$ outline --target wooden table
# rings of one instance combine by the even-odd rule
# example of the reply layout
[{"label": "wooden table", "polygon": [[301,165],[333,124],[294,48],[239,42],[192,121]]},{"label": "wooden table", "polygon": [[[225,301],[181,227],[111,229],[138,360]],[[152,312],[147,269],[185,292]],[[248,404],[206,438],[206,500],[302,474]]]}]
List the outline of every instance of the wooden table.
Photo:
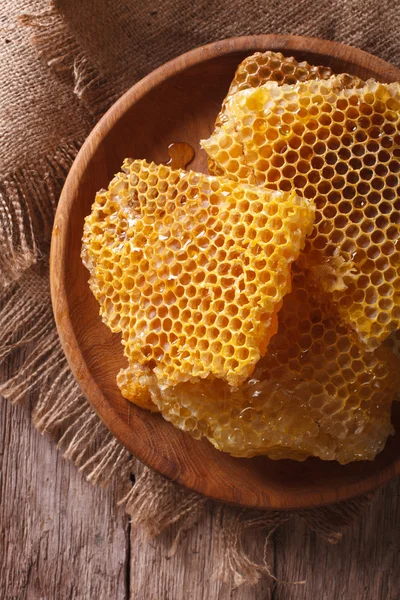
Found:
[{"label": "wooden table", "polygon": [[[30,422],[29,407],[14,407],[0,398],[0,454],[1,476],[0,517],[0,600],[7,600],[321,600],[400,600],[400,482],[395,480],[379,491],[363,517],[353,527],[339,544],[332,546],[317,537],[297,518],[278,530],[271,541],[270,563],[273,574],[282,581],[306,580],[305,585],[285,585],[266,578],[254,588],[245,587],[235,590],[211,578],[216,554],[215,540],[216,514],[215,509],[184,539],[176,555],[168,559],[168,549],[174,534],[171,530],[155,540],[147,540],[141,531],[132,530],[127,515],[115,506],[112,489],[99,489],[86,482],[70,463],[61,458],[53,442],[37,433]],[[259,534],[253,534],[246,542],[253,557],[261,561],[263,540]]]}]

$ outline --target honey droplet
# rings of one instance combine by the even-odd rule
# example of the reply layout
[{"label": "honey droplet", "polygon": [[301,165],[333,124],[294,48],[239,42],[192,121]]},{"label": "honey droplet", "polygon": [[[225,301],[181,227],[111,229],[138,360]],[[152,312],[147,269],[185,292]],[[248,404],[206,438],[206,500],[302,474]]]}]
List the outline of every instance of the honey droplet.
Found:
[{"label": "honey droplet", "polygon": [[182,142],[173,142],[168,147],[169,160],[164,163],[174,169],[183,169],[193,160],[195,153],[193,148],[188,143]]}]

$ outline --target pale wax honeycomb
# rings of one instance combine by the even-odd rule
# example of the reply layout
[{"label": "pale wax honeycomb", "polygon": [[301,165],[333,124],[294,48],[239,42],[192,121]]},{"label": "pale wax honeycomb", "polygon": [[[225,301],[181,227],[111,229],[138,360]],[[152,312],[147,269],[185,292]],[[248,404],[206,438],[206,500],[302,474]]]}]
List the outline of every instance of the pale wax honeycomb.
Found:
[{"label": "pale wax honeycomb", "polygon": [[[286,57],[278,52],[267,51],[263,53],[258,52],[244,59],[237,69],[226,97],[222,104],[221,110],[217,117],[215,125],[216,129],[227,120],[225,113],[225,106],[228,100],[237,92],[246,89],[259,87],[270,81],[275,81],[280,85],[297,83],[301,81],[330,78],[333,74],[332,70],[325,66],[312,66],[305,61],[299,62],[293,57]],[[343,87],[358,87],[364,84],[361,79],[355,76],[344,73],[338,76]],[[215,175],[220,174],[217,164],[209,156],[209,172]]]},{"label": "pale wax honeycomb", "polygon": [[308,294],[304,275],[294,264],[293,269],[293,291],[285,297],[279,315],[279,332],[272,338],[266,355],[258,363],[251,377],[234,393],[221,381],[209,378],[196,384],[183,384],[161,391],[154,381],[151,387],[153,399],[166,419],[197,438],[207,437],[218,449],[239,457],[248,457],[265,454],[274,459],[289,458],[301,460],[313,455],[325,460],[336,460],[343,464],[351,461],[372,459],[381,451],[392,428],[390,417],[391,403],[399,383],[399,363],[388,348],[382,347],[374,352],[365,352],[348,334],[346,329],[335,316],[328,316],[323,305]]},{"label": "pale wax honeycomb", "polygon": [[245,89],[259,87],[269,81],[275,81],[281,85],[286,84],[294,84],[300,81],[316,79],[327,79],[333,75],[332,71],[329,67],[319,66],[313,66],[304,61],[299,63],[294,57],[286,57],[278,52],[267,51],[263,53],[257,52],[243,60],[238,67],[217,119],[216,124],[221,124],[225,121],[224,108],[227,101],[236,93]]},{"label": "pale wax honeycomb", "polygon": [[311,232],[315,213],[312,201],[289,193],[274,192],[192,172],[186,172],[137,160],[125,160],[122,172],[115,177],[108,190],[97,193],[91,213],[85,221],[82,257],[91,274],[90,286],[100,305],[100,314],[113,332],[122,332],[122,340],[129,367],[121,372],[118,379],[123,395],[143,406],[151,408],[146,389],[149,376],[154,373],[161,389],[187,381],[195,382],[210,375],[224,379],[229,386],[238,386],[250,375],[277,328],[277,312],[286,293],[291,290],[290,267],[304,246],[306,233]]},{"label": "pale wax honeycomb", "polygon": [[399,181],[400,163],[400,95],[398,84],[380,84],[371,80],[363,86],[348,89],[341,78],[333,77],[325,81],[307,81],[291,86],[269,82],[258,88],[239,91],[226,102],[224,109],[225,121],[203,145],[216,167],[215,171],[236,180],[287,192],[294,189],[300,194],[315,201],[317,209],[314,231],[307,241],[299,263],[316,283],[315,288],[322,290],[342,318],[355,332],[367,348],[374,349],[393,331],[398,329],[400,321],[400,249],[398,245],[400,217]]},{"label": "pale wax honeycomb", "polygon": [[[325,80],[334,75],[330,67],[322,66],[314,66],[309,64],[305,61],[299,62],[293,57],[286,57],[278,52],[267,51],[263,53],[257,52],[243,60],[238,67],[216,121],[216,126],[220,125],[226,120],[225,111],[225,104],[235,93],[246,89],[259,87],[270,81],[274,81],[281,85],[287,84],[291,85],[300,82],[311,80]],[[343,87],[358,87],[363,85],[362,80],[355,76],[344,73],[339,75]]]}]

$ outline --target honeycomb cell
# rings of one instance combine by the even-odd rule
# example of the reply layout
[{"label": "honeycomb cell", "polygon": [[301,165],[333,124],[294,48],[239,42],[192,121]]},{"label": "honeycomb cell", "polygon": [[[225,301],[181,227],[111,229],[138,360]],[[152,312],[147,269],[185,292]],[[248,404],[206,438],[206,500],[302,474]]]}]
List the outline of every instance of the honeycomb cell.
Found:
[{"label": "honeycomb cell", "polygon": [[[312,201],[299,198],[295,193],[283,194],[196,173],[172,170],[166,166],[126,160],[120,173],[111,182],[109,188],[98,193],[84,227],[82,258],[90,273],[90,286],[100,305],[100,315],[113,332],[122,332],[122,341],[129,366],[117,378],[124,396],[145,406],[149,402],[146,390],[150,376],[154,373],[161,388],[187,381],[196,382],[211,375],[225,380],[229,386],[238,386],[250,375],[277,328],[277,314],[284,296],[291,288],[290,267],[304,246],[306,234],[311,231],[315,211]],[[253,219],[263,216],[261,228],[253,226]],[[237,224],[230,223],[232,213],[240,216]]]},{"label": "honeycomb cell", "polygon": [[[314,199],[317,209],[314,231],[307,242],[298,262],[321,293],[339,312],[342,319],[354,330],[365,347],[374,350],[400,323],[395,307],[400,301],[399,209],[397,172],[400,168],[400,84],[381,84],[371,80],[363,85],[345,87],[340,77],[333,77],[325,81],[318,80],[301,82],[291,86],[270,82],[258,88],[240,91],[229,98],[224,107],[224,122],[216,127],[213,135],[202,143],[211,159],[211,172],[217,172],[236,180],[278,190],[296,190],[299,195]],[[359,290],[359,280],[365,275],[373,278],[390,268],[395,269],[395,277],[389,283],[394,304],[378,308],[382,296],[380,289],[372,305],[376,308],[376,317],[371,316],[371,303],[365,300],[353,301]],[[239,170],[220,154],[219,141],[221,136],[242,147],[242,155],[237,159]],[[329,126],[324,108],[331,105],[332,120]],[[325,128],[318,128],[318,123],[324,117]],[[329,144],[322,139],[327,135],[325,129],[329,132]],[[336,126],[343,122],[344,132]],[[296,139],[296,151],[290,144]],[[349,230],[353,238],[344,235]]]},{"label": "honeycomb cell", "polygon": [[190,382],[160,390],[154,377],[149,385],[154,403],[158,406],[164,417],[196,438],[207,437],[216,448],[239,457],[248,457],[265,454],[274,459],[287,458],[302,460],[309,456],[316,456],[325,460],[337,460],[343,464],[357,460],[371,460],[382,450],[387,438],[392,432],[390,417],[391,403],[400,382],[399,363],[389,348],[383,347],[368,353],[350,336],[338,317],[328,312],[324,304],[309,295],[306,277],[295,264],[293,268],[293,291],[285,297],[280,311],[278,332],[270,342],[267,354],[258,362],[252,375],[238,389],[232,390],[224,381],[209,377],[194,384]]}]

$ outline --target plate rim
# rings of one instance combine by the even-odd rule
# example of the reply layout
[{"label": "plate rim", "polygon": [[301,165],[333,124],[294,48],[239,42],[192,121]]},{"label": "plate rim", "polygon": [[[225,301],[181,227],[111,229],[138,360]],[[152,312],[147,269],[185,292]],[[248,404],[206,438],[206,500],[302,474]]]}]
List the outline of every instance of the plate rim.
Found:
[{"label": "plate rim", "polygon": [[[302,51],[326,58],[333,54],[346,63],[362,64],[386,73],[388,78],[400,80],[400,70],[385,61],[366,52],[348,45],[313,37],[268,34],[263,35],[234,37],[208,44],[191,50],[161,65],[131,87],[110,107],[89,134],[78,153],[65,181],[56,212],[53,229],[50,254],[50,286],[53,311],[60,341],[69,365],[84,395],[103,423],[122,445],[148,466],[155,469],[137,448],[132,430],[132,424],[128,425],[109,402],[92,375],[80,349],[69,310],[66,288],[65,268],[66,260],[66,235],[62,235],[62,231],[67,228],[74,196],[73,191],[78,185],[86,165],[116,121],[121,119],[131,107],[151,90],[178,73],[208,60],[229,54],[272,50],[286,53]],[[227,497],[221,489],[206,493],[200,486],[188,487],[181,474],[172,468],[168,460],[158,457],[157,472],[166,478],[175,481],[190,491],[205,495],[212,499],[251,508],[266,509],[290,509],[309,508],[349,499],[377,488],[400,472],[400,456],[377,473],[373,473],[354,483],[346,483],[346,491],[332,490],[322,501],[314,502],[315,490],[293,494],[289,491],[281,492],[291,501],[278,505],[273,502],[274,494],[269,499],[269,505],[265,502],[241,503]],[[118,421],[118,432],[115,426]]]}]

